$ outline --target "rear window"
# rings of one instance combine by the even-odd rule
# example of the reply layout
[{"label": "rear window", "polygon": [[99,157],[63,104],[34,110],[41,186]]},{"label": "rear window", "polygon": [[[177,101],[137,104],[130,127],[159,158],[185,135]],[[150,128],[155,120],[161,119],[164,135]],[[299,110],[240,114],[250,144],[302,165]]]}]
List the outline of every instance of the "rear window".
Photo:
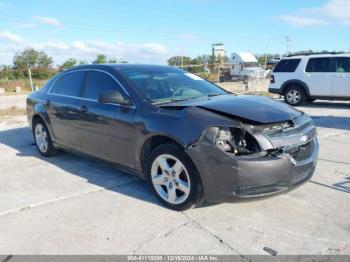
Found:
[{"label": "rear window", "polygon": [[282,59],[277,65],[274,70],[274,72],[295,72],[295,71],[299,64],[301,60],[302,59]]},{"label": "rear window", "polygon": [[336,72],[339,73],[350,73],[350,57],[337,57],[336,59],[335,57],[336,67]]},{"label": "rear window", "polygon": [[69,96],[78,97],[80,97],[80,91],[85,79],[85,75],[86,75],[85,71],[77,71],[79,72],[74,72],[68,73],[62,76],[56,81],[54,85],[50,91],[50,93]]},{"label": "rear window", "polygon": [[306,72],[333,72],[336,71],[332,69],[332,59],[327,57],[323,57],[325,58],[310,58],[306,67]]}]

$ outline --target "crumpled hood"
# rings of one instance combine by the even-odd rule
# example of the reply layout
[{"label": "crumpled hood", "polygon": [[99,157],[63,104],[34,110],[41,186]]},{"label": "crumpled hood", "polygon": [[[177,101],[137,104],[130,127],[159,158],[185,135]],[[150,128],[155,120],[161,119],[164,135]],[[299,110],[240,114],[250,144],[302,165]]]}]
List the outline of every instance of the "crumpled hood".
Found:
[{"label": "crumpled hood", "polygon": [[186,107],[193,106],[209,110],[216,113],[239,118],[262,124],[266,124],[280,122],[290,120],[299,117],[303,113],[286,104],[262,96],[234,95],[221,95],[208,98],[189,100],[168,104],[164,105],[164,107]]}]

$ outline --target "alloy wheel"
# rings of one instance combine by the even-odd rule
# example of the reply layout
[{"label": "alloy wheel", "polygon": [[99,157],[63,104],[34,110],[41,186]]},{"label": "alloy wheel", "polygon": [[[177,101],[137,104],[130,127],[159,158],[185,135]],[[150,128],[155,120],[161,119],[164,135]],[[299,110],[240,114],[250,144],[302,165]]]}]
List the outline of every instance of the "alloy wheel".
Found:
[{"label": "alloy wheel", "polygon": [[299,103],[301,99],[301,95],[299,91],[292,89],[294,90],[290,90],[287,94],[287,99],[290,104],[297,104]]},{"label": "alloy wheel", "polygon": [[151,180],[154,187],[156,191],[161,198],[167,202],[171,204],[180,204],[186,201],[190,194],[191,184],[190,177],[184,165],[180,160],[173,156],[168,154],[159,155],[153,162],[151,169]]},{"label": "alloy wheel", "polygon": [[46,130],[43,125],[44,124],[38,123],[35,127],[35,137],[36,143],[39,149],[42,153],[46,153],[48,149],[48,136]]}]

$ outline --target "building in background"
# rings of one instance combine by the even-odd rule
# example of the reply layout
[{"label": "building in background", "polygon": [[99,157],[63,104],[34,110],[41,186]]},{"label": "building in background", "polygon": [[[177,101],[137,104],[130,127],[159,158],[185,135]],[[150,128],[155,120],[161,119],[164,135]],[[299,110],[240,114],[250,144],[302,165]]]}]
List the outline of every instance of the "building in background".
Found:
[{"label": "building in background", "polygon": [[226,54],[224,44],[222,43],[216,43],[212,44],[212,55],[216,57],[216,58],[221,57],[225,57]]},{"label": "building in background", "polygon": [[250,78],[265,78],[267,73],[267,71],[260,66],[257,59],[252,53],[248,52],[240,52],[238,53],[232,53],[230,58],[230,62],[231,66],[230,71],[231,79],[233,80],[237,80],[242,79],[247,77]]}]

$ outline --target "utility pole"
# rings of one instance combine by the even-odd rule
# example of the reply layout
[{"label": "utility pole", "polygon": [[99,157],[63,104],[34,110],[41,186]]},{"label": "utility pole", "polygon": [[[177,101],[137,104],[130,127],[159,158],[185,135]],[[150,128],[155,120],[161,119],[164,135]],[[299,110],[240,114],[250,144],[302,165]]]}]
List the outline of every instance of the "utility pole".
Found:
[{"label": "utility pole", "polygon": [[287,55],[289,55],[291,50],[291,43],[292,41],[290,36],[286,36],[285,38],[286,44],[286,51]]},{"label": "utility pole", "polygon": [[269,49],[269,41],[267,44],[267,48],[266,52],[265,57],[264,69],[266,69],[268,55]]},{"label": "utility pole", "polygon": [[33,84],[32,80],[31,71],[30,67],[28,67],[28,72],[31,89],[31,91],[34,92]]},{"label": "utility pole", "polygon": [[221,65],[221,57],[219,54],[218,58],[219,56],[218,70],[217,83],[220,83],[220,77],[221,71],[220,73],[221,67],[220,69]]}]

